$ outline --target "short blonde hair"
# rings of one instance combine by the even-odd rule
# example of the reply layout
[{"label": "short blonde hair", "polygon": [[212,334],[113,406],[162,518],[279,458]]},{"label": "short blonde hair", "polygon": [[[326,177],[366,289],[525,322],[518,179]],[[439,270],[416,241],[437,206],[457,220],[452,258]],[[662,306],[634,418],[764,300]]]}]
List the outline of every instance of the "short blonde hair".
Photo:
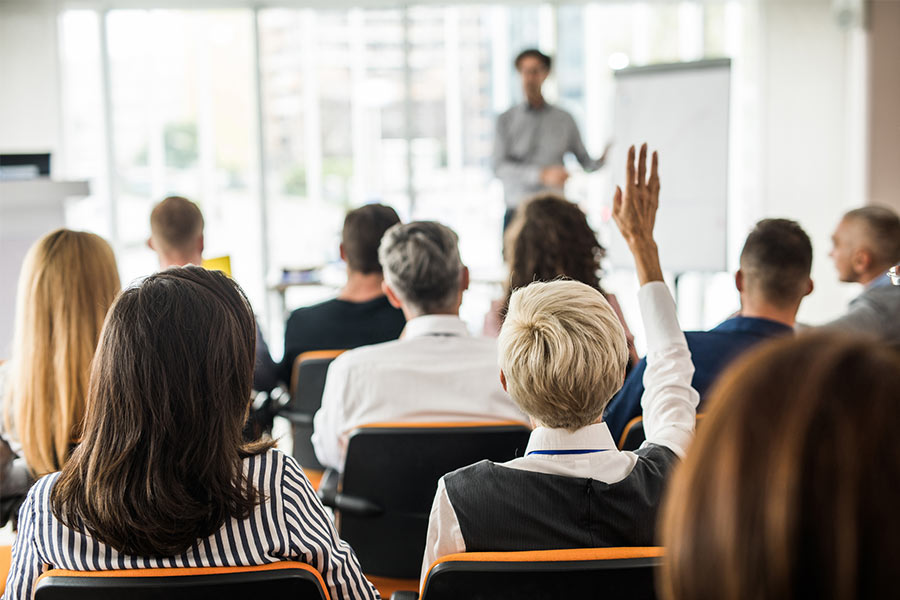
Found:
[{"label": "short blonde hair", "polygon": [[499,336],[499,359],[511,397],[523,411],[548,427],[563,428],[572,431],[596,422],[611,398],[620,388],[623,382],[628,353],[624,330],[614,310],[599,291],[585,284],[569,280],[557,280],[550,282],[535,282],[513,292],[506,317]]}]

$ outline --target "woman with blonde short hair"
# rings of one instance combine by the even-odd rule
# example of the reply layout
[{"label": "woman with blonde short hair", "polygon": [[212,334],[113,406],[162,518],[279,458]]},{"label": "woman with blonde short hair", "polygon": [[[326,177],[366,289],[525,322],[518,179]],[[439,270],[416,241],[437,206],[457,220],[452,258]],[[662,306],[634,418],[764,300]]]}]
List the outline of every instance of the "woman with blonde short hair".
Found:
[{"label": "woman with blonde short hair", "polygon": [[643,404],[647,442],[635,452],[619,452],[602,417],[605,406],[622,385],[628,354],[622,324],[601,292],[589,284],[572,281],[533,282],[513,292],[498,342],[500,381],[515,403],[530,417],[534,426],[524,456],[502,464],[484,460],[441,477],[431,510],[422,573],[426,574],[434,559],[457,552],[545,550],[571,548],[654,545],[657,512],[667,477],[692,440],[698,394],[690,385],[693,371],[689,350],[677,320],[674,301],[662,278],[657,247],[652,235],[660,187],[655,154],[646,183],[646,147],[642,148],[638,171],[634,168],[634,148],[629,153],[626,192],[615,196],[613,215],[635,259],[640,287],[638,297],[647,332],[648,355]]},{"label": "woman with blonde short hair", "polygon": [[634,338],[627,325],[616,297],[601,287],[601,261],[606,252],[587,220],[587,216],[578,205],[555,194],[544,194],[532,198],[519,208],[504,235],[504,252],[510,275],[505,284],[505,298],[493,301],[484,323],[483,334],[496,337],[506,313],[512,291],[535,281],[549,281],[563,277],[581,282],[601,292],[614,310],[623,328],[628,344],[630,366],[639,360],[634,345]]},{"label": "woman with blonde short hair", "polygon": [[24,260],[19,280],[12,358],[0,371],[0,398],[2,405],[3,444],[8,444],[22,459],[0,466],[0,478],[4,498],[24,494],[31,479],[59,470],[68,458],[73,442],[80,436],[91,363],[107,311],[121,288],[114,254],[108,243],[96,234],[59,229],[44,236],[31,247]]}]

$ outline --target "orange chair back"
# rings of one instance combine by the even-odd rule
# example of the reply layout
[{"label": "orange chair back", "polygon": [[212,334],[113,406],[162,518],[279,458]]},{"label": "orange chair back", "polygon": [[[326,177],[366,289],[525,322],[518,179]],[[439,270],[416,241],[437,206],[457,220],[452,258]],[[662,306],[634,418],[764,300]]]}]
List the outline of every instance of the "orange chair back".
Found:
[{"label": "orange chair back", "polygon": [[219,600],[243,600],[249,597],[288,597],[305,600],[331,600],[328,591],[319,572],[306,563],[286,561],[263,565],[244,567],[172,568],[97,571],[74,571],[55,569],[42,574],[35,584],[34,600],[86,600],[98,597],[126,597],[130,600],[147,600],[164,597],[179,600],[195,600],[199,598],[215,598]]},{"label": "orange chair back", "polygon": [[533,597],[551,600],[584,597],[600,597],[611,600],[655,600],[654,572],[661,562],[664,553],[661,547],[623,547],[511,552],[480,552],[456,554],[443,557],[431,566],[422,589],[421,600],[441,600],[466,597],[488,597],[499,600]]}]

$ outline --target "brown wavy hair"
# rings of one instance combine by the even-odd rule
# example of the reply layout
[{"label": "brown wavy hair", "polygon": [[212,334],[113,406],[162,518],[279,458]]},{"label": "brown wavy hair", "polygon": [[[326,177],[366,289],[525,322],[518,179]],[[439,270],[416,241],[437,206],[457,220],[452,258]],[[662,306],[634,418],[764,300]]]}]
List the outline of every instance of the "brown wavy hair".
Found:
[{"label": "brown wavy hair", "polygon": [[92,368],[83,439],[64,467],[51,493],[51,508],[59,520],[78,530],[87,529],[94,537],[123,553],[142,556],[169,556],[183,552],[199,538],[211,536],[228,518],[246,518],[262,498],[242,471],[242,458],[265,451],[273,442],[243,443],[242,430],[248,411],[255,354],[255,321],[247,298],[237,284],[221,273],[189,266],[172,268],[149,277],[138,286],[123,291],[108,313]]},{"label": "brown wavy hair", "polygon": [[667,551],[662,573],[662,597],[673,600],[816,598],[841,599],[892,597],[896,594],[896,559],[900,528],[897,510],[900,485],[900,447],[896,440],[900,425],[900,355],[872,340],[831,332],[820,332],[772,343],[752,352],[724,374],[709,398],[710,408],[686,459],[673,478],[662,516],[662,539]]},{"label": "brown wavy hair", "polygon": [[504,249],[510,272],[504,307],[508,307],[510,292],[534,281],[550,281],[563,277],[584,283],[605,294],[600,282],[601,260],[606,252],[588,223],[585,213],[575,204],[557,195],[549,194],[534,197],[518,209],[505,234]]}]

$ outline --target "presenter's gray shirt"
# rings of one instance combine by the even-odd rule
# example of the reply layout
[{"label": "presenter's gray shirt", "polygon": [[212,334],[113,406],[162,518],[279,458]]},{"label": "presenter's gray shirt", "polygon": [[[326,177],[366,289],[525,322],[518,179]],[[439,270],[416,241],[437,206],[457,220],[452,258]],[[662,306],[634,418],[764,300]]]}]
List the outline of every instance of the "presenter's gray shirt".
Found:
[{"label": "presenter's gray shirt", "polygon": [[567,111],[546,103],[537,109],[525,102],[509,109],[498,117],[492,162],[495,175],[504,183],[506,207],[514,208],[530,196],[546,190],[562,192],[559,188],[549,188],[541,183],[540,176],[543,169],[550,166],[562,166],[564,154],[571,152],[586,171],[593,171],[601,167],[604,161],[592,159],[586,150],[574,119]]},{"label": "presenter's gray shirt", "polygon": [[827,324],[828,327],[840,328],[850,331],[872,334],[895,346],[900,347],[900,286],[892,286],[888,277],[885,275],[878,278],[867,286],[863,293],[850,302],[847,314]]}]

